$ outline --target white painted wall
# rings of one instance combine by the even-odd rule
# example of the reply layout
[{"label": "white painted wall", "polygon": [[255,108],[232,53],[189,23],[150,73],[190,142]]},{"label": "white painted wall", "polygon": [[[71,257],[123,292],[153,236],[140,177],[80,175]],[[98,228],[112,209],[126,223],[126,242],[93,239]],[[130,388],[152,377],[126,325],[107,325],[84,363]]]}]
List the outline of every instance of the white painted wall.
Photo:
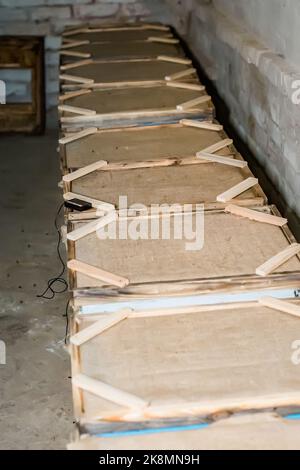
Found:
[{"label": "white painted wall", "polygon": [[276,52],[283,55],[289,62],[300,66],[300,0],[213,0],[214,6],[220,11],[232,17],[234,21],[240,22],[240,26],[246,26],[251,33],[258,36],[257,39]]}]

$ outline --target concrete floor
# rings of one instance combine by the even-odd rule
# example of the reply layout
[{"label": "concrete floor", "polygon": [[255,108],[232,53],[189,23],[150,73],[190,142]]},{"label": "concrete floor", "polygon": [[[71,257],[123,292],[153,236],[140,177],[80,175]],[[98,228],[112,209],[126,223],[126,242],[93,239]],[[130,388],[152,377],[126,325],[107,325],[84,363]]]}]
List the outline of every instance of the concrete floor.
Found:
[{"label": "concrete floor", "polygon": [[58,274],[61,268],[56,255],[57,236],[54,227],[54,219],[62,197],[57,185],[59,178],[59,160],[56,152],[57,136],[54,132],[43,137],[0,137],[1,234],[0,271],[0,340],[5,341],[7,352],[7,365],[0,365],[0,449],[64,449],[73,429],[69,357],[64,347],[65,323],[64,313],[68,297],[68,293],[57,296],[53,301],[39,299],[36,295],[43,291],[48,279]]}]

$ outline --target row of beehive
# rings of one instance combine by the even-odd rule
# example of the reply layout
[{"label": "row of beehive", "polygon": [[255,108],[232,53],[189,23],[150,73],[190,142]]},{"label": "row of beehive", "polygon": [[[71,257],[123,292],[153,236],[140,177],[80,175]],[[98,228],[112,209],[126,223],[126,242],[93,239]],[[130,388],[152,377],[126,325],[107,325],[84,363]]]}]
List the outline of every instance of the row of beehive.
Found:
[{"label": "row of beehive", "polygon": [[[265,412],[270,409],[283,408],[282,415],[290,414],[286,408],[300,406],[299,375],[293,360],[299,309],[297,301],[276,301],[293,297],[300,287],[300,260],[297,255],[300,250],[286,224],[274,206],[268,206],[266,197],[247,165],[219,124],[213,121],[213,106],[181,44],[167,26],[138,24],[134,26],[90,27],[65,31],[62,48],[60,112],[61,130],[60,147],[65,201],[77,198],[91,203],[92,208],[86,212],[68,211],[68,258],[74,313],[71,324],[71,352],[75,413],[78,426],[78,440],[69,448],[128,448],[181,449],[265,447],[291,446],[300,446],[295,434],[298,424]],[[163,215],[149,214],[150,207],[161,204],[188,206],[194,224],[199,214],[204,214],[204,244],[201,250],[187,251],[185,239],[136,239],[99,237],[99,230],[119,229],[124,222],[140,225]],[[242,411],[256,410],[257,414],[227,419],[227,414]],[[170,216],[172,229],[177,217],[175,213]],[[121,210],[130,206],[130,214]]]}]

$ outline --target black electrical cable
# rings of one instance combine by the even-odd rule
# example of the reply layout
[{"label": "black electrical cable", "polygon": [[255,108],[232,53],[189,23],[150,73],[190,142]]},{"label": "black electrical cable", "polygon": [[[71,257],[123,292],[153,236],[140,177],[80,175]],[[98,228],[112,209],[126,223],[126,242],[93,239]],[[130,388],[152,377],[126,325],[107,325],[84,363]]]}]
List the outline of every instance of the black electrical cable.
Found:
[{"label": "black electrical cable", "polygon": [[68,312],[70,303],[70,300],[68,300],[66,307],[65,315],[62,315],[66,318],[66,322],[65,339],[65,345],[69,344],[68,343],[69,331],[69,316]]},{"label": "black electrical cable", "polygon": [[[55,295],[65,293],[68,289],[68,285],[67,281],[63,278],[66,268],[64,261],[60,252],[60,248],[62,237],[60,229],[58,225],[58,218],[63,207],[64,207],[64,203],[62,203],[57,212],[54,223],[58,236],[57,251],[58,257],[60,261],[62,266],[62,270],[59,275],[55,277],[48,280],[47,287],[43,293],[36,297],[41,298],[48,300],[54,299]],[[61,289],[58,289],[58,285],[62,286]]]}]

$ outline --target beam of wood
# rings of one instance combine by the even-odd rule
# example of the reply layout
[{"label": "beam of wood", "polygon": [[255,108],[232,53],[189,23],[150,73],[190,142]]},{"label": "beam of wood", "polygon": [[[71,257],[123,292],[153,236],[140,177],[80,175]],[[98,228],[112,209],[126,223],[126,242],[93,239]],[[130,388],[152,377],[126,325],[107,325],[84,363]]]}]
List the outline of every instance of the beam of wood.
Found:
[{"label": "beam of wood", "polygon": [[278,299],[271,297],[266,297],[259,299],[259,303],[264,306],[281,312],[295,316],[300,318],[300,307],[298,303],[298,305],[290,303],[286,301]]},{"label": "beam of wood", "polygon": [[68,193],[63,194],[64,200],[68,201],[74,199],[78,199],[82,200],[91,204],[93,208],[102,210],[105,212],[110,212],[115,210],[115,206],[112,204],[98,200],[72,192],[68,192]]},{"label": "beam of wood", "polygon": [[86,40],[81,40],[83,41],[75,41],[69,42],[65,44],[62,44],[61,49],[62,50],[70,49],[74,47],[77,47],[90,44],[90,41]]},{"label": "beam of wood", "polygon": [[201,152],[209,153],[212,154],[224,149],[225,148],[233,144],[233,140],[229,139],[225,139],[221,141],[206,148],[201,150]]},{"label": "beam of wood", "polygon": [[[143,118],[163,116],[170,116],[170,112],[175,115],[180,114],[182,112],[176,109],[168,108],[170,109],[158,110],[151,110],[129,111],[98,114],[97,113],[96,118],[103,120],[116,120],[126,118],[137,119],[141,117]],[[61,117],[60,120],[63,129],[71,129],[71,124],[78,123],[82,124],[88,122],[92,119],[94,122],[94,118],[90,116],[77,116],[75,117]],[[186,110],[186,113],[192,115],[198,111],[196,108],[192,110]]]},{"label": "beam of wood", "polygon": [[181,124],[188,127],[193,127],[206,130],[217,131],[221,131],[223,130],[223,126],[219,124],[215,124],[211,122],[191,120],[187,119],[184,119],[180,121],[180,125]]},{"label": "beam of wood", "polygon": [[203,152],[199,152],[196,154],[197,158],[208,161],[222,164],[226,165],[240,168],[244,168],[248,166],[248,163],[244,161],[229,157],[220,156]]},{"label": "beam of wood", "polygon": [[133,395],[120,390],[94,379],[82,374],[77,374],[79,375],[74,376],[72,380],[73,385],[81,389],[99,397],[122,406],[132,409],[139,408],[145,408],[149,404],[145,401]]},{"label": "beam of wood", "polygon": [[161,37],[150,37],[149,36],[148,41],[151,42],[166,44],[178,44],[181,42],[177,39],[173,39]]},{"label": "beam of wood", "polygon": [[91,265],[75,260],[70,260],[67,265],[69,269],[75,271],[102,282],[104,284],[111,285],[119,288],[123,288],[129,285],[129,280],[125,278],[111,273],[95,267]]},{"label": "beam of wood", "polygon": [[60,80],[73,82],[78,83],[89,84],[93,84],[94,82],[94,80],[93,79],[89,79],[72,75],[64,74],[60,74],[59,77]]},{"label": "beam of wood", "polygon": [[107,165],[107,161],[100,160],[85,167],[83,167],[73,172],[63,176],[63,181],[68,183],[86,175],[90,173],[98,170]]},{"label": "beam of wood", "polygon": [[300,244],[294,243],[284,250],[273,257],[265,263],[256,269],[256,274],[260,276],[265,277],[274,272],[278,268],[295,256],[300,253]]},{"label": "beam of wood", "polygon": [[66,137],[60,138],[59,140],[59,144],[64,145],[65,145],[83,138],[90,135],[97,133],[98,129],[95,127],[91,127],[75,133]]},{"label": "beam of wood", "polygon": [[197,91],[205,91],[205,87],[202,85],[191,83],[180,82],[172,81],[168,81],[166,84],[167,86],[175,88],[185,89]]},{"label": "beam of wood", "polygon": [[168,81],[172,81],[188,76],[193,75],[196,73],[196,69],[194,68],[190,68],[173,74],[165,77],[165,80]]},{"label": "beam of wood", "polygon": [[82,108],[66,105],[59,105],[58,108],[59,111],[64,112],[75,113],[73,114],[83,115],[87,116],[96,115],[96,111],[88,109]]},{"label": "beam of wood", "polygon": [[110,211],[104,216],[86,224],[79,228],[67,234],[67,239],[73,242],[75,242],[91,234],[96,232],[101,229],[113,222],[115,222],[118,218],[116,211]]},{"label": "beam of wood", "polygon": [[249,177],[249,178],[240,183],[221,194],[217,196],[217,201],[220,202],[225,203],[230,201],[244,192],[258,184],[258,179],[251,177]]},{"label": "beam of wood", "polygon": [[102,319],[96,322],[78,333],[70,337],[70,343],[75,346],[79,347],[111,328],[118,324],[122,321],[128,318],[129,312],[116,312],[118,313],[108,314]]},{"label": "beam of wood", "polygon": [[195,107],[198,105],[204,104],[211,101],[211,97],[207,95],[205,96],[199,97],[197,98],[181,104],[176,106],[178,111],[182,111],[190,109]]},{"label": "beam of wood", "polygon": [[191,65],[193,60],[176,57],[161,55],[162,56],[158,56],[157,59],[159,61],[163,61],[167,62],[180,64],[185,65]]},{"label": "beam of wood", "polygon": [[61,50],[60,53],[61,56],[74,57],[76,57],[84,59],[84,58],[87,59],[91,58],[91,53],[85,53],[78,51],[69,51]]},{"label": "beam of wood", "polygon": [[60,70],[63,71],[79,67],[86,65],[89,65],[94,63],[95,62],[91,59],[88,59],[84,60],[78,61],[63,65],[60,66]]},{"label": "beam of wood", "polygon": [[225,212],[230,213],[234,215],[250,219],[251,220],[259,222],[273,225],[281,227],[288,223],[287,219],[269,214],[251,209],[239,206],[234,205],[230,204],[225,208]]},{"label": "beam of wood", "polygon": [[87,89],[85,90],[80,90],[68,93],[65,94],[60,96],[59,99],[60,102],[64,102],[68,100],[69,99],[73,98],[87,94],[91,93],[91,90]]},{"label": "beam of wood", "polygon": [[143,26],[142,24],[142,29],[147,30],[159,31],[163,31],[167,32],[171,30],[170,29],[168,26],[162,25],[148,24],[144,24]]}]

